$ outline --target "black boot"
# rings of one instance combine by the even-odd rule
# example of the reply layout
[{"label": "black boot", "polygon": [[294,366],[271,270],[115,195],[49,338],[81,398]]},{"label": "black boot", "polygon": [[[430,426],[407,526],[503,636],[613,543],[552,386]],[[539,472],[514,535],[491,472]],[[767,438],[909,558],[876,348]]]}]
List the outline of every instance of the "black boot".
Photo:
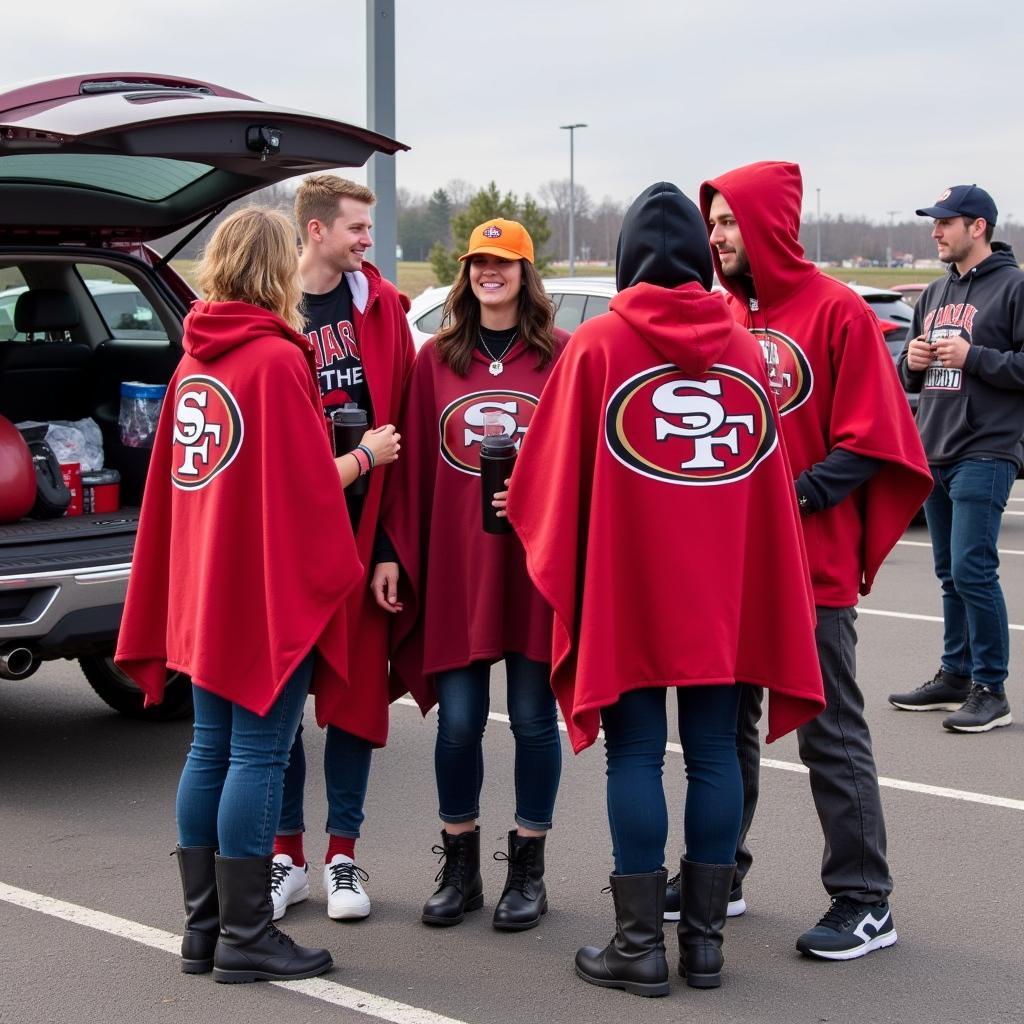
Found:
[{"label": "black boot", "polygon": [[437,926],[448,926],[460,923],[466,912],[480,909],[483,905],[482,883],[479,850],[480,835],[478,826],[474,831],[455,835],[441,831],[443,846],[434,846],[431,851],[443,857],[443,864],[435,880],[440,883],[433,895],[426,901],[422,913],[422,922]]},{"label": "black boot", "polygon": [[[548,909],[545,885],[543,879],[545,867],[544,860],[545,836],[533,837],[523,837],[513,830],[508,833],[508,872],[505,886],[494,913],[493,925],[497,930],[512,931],[526,930],[535,927]],[[494,859],[501,859],[503,854],[497,853]]]},{"label": "black boot", "polygon": [[683,859],[681,863],[682,880],[681,909],[678,931],[680,954],[678,973],[687,979],[687,985],[696,988],[715,988],[721,985],[723,933],[736,864],[717,865],[696,863]]},{"label": "black boot", "polygon": [[298,945],[272,923],[273,906],[270,893],[272,857],[228,858],[217,855],[216,860],[216,875],[220,904],[220,932],[214,955],[214,980],[227,983],[248,982],[259,980],[284,981],[316,977],[333,967],[333,959],[327,950],[306,948]]},{"label": "black boot", "polygon": [[578,950],[575,960],[576,972],[584,980],[597,986],[622,989],[630,993],[645,996],[663,996],[669,993],[667,965],[662,921],[663,917],[667,871],[663,869],[655,872],[630,875],[611,875],[610,880],[616,915],[616,934],[606,948],[584,947]]},{"label": "black boot", "polygon": [[181,968],[184,973],[196,974],[212,971],[214,951],[219,931],[219,912],[214,861],[216,849],[203,847],[185,848],[178,846],[175,848],[181,879],[185,911],[185,927],[181,947]]}]

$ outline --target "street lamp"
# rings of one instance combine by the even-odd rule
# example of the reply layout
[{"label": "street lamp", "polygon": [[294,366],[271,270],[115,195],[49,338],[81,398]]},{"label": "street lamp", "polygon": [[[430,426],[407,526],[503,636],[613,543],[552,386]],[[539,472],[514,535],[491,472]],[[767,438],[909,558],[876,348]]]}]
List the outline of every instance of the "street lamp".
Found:
[{"label": "street lamp", "polygon": [[575,129],[587,127],[583,122],[560,126],[560,130],[568,130],[570,134],[570,190],[569,229],[569,276],[574,276],[575,268],[575,253],[574,220],[575,211],[574,196],[574,133]]}]

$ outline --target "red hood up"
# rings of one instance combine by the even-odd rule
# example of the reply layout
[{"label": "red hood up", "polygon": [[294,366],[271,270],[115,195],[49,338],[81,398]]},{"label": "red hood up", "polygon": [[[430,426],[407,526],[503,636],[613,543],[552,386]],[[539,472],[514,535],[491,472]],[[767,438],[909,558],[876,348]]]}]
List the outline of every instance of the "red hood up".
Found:
[{"label": "red hood up", "polygon": [[[816,269],[805,257],[799,240],[802,200],[802,178],[798,164],[776,161],[763,161],[741,167],[703,183],[700,192],[700,207],[706,221],[709,216],[711,202],[715,192],[720,192],[732,211],[739,226],[750,265],[756,296],[761,307],[769,307],[789,297],[812,277]],[[711,247],[717,276],[724,287],[746,306],[748,299],[742,278],[724,276],[717,251]]]},{"label": "red hood up", "polygon": [[728,344],[736,323],[721,293],[708,293],[699,283],[690,283],[671,289],[645,283],[641,283],[624,289],[611,300],[610,309],[619,315],[663,358],[688,373],[702,373],[718,360]]},{"label": "red hood up", "polygon": [[186,353],[201,361],[208,362],[241,345],[269,335],[278,335],[296,344],[305,352],[311,352],[311,345],[304,335],[295,331],[281,318],[268,310],[241,301],[211,302],[196,300],[184,321],[183,347]]}]

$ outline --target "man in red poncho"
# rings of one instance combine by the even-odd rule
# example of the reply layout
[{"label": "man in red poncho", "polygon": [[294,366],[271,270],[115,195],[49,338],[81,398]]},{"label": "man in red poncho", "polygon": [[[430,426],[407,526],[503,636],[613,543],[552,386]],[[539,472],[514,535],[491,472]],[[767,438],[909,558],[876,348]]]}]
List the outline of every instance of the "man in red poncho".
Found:
[{"label": "man in red poncho", "polygon": [[694,988],[720,985],[722,938],[744,799],[735,739],[741,681],[769,689],[770,740],[815,717],[824,704],[813,638],[813,604],[790,473],[760,350],[733,320],[721,295],[712,292],[711,256],[700,211],[673,185],[662,182],[644,191],[627,213],[619,243],[616,295],[607,314],[588,321],[575,334],[545,387],[512,477],[507,513],[526,550],[528,571],[555,613],[551,679],[575,752],[592,745],[603,723],[607,753],[608,805],[615,864],[611,885],[616,907],[616,936],[606,948],[584,947],[576,955],[577,973],[589,983],[656,997],[669,992],[662,925],[667,874],[663,866],[668,823],[661,773],[667,739],[665,690],[674,690],[687,769],[686,852],[680,868],[688,901],[679,925],[680,971]]},{"label": "man in red poncho", "polygon": [[[304,331],[312,344],[324,410],[352,403],[365,414],[368,424],[389,425],[397,421],[415,353],[400,294],[364,256],[371,245],[373,192],[364,186],[330,173],[306,177],[296,192],[295,215],[304,246],[299,267],[303,290]],[[363,579],[347,598],[347,629],[353,641],[348,650],[347,682],[325,664],[314,680],[317,722],[326,728],[324,771],[328,808],[328,842],[322,871],[330,918],[357,921],[370,915],[370,901],[355,859],[373,750],[387,741],[389,702],[387,676],[388,616],[373,599],[369,584],[375,565],[395,558],[384,534],[378,529],[383,489],[389,470],[379,465],[369,472],[364,493],[346,492],[346,505],[363,569]],[[285,776],[283,806],[274,846],[274,919],[281,919],[289,905],[309,897],[308,872],[303,841],[305,760],[301,725]],[[328,550],[346,524],[311,519],[310,528],[319,532],[319,549]]]},{"label": "man in red poncho", "polygon": [[[932,481],[915,426],[873,311],[844,284],[822,273],[804,257],[799,241],[802,185],[799,168],[792,163],[762,162],[740,168],[702,184],[700,206],[709,226],[716,270],[727,291],[734,316],[760,342],[776,395],[802,517],[817,614],[817,643],[828,709],[798,731],[801,758],[809,769],[812,794],[826,839],[821,878],[833,902],[821,921],[798,938],[797,948],[806,955],[833,960],[852,959],[897,941],[888,899],[892,885],[886,858],[886,833],[870,737],[855,676],[855,607],[859,594],[867,594],[881,564],[931,490]],[[745,909],[740,886],[752,860],[744,841],[756,804],[758,782],[760,693],[747,687],[739,726],[746,799],[732,909],[739,914]]]}]

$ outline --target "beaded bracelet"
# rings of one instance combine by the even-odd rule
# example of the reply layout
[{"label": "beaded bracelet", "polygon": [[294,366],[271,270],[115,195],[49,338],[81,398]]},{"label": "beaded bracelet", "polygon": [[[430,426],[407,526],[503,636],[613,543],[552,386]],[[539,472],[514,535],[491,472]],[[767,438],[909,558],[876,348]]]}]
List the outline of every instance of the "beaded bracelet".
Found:
[{"label": "beaded bracelet", "polygon": [[375,466],[375,458],[373,453],[367,445],[360,443],[355,450],[364,452],[368,460],[369,465],[367,469],[373,469]]}]

